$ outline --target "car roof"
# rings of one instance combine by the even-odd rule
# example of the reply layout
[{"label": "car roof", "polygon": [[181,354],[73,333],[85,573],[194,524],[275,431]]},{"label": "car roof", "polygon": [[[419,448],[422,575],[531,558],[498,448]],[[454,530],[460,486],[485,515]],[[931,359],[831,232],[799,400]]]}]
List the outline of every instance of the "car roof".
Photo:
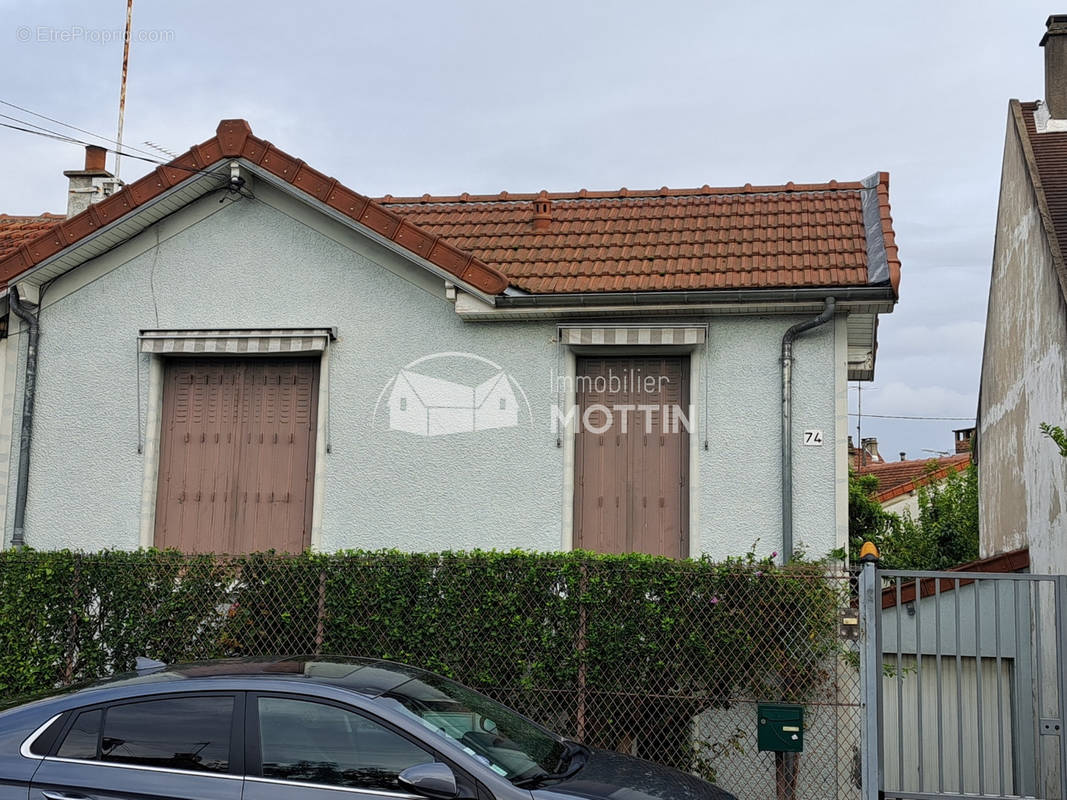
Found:
[{"label": "car roof", "polygon": [[73,691],[80,692],[120,686],[230,678],[284,680],[334,686],[375,698],[413,679],[430,676],[434,673],[406,665],[378,659],[325,655],[296,655],[288,656],[234,658],[156,666],[116,675],[78,687]]}]

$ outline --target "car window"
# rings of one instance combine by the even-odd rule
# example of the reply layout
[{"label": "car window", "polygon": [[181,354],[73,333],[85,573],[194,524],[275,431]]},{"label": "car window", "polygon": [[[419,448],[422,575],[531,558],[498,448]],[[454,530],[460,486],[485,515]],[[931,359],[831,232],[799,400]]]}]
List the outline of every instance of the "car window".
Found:
[{"label": "car window", "polygon": [[487,764],[491,769],[513,781],[556,772],[567,755],[567,746],[559,738],[512,710],[481,694],[441,676],[425,674],[393,688],[381,695],[376,702],[408,714],[423,725]]},{"label": "car window", "polygon": [[224,772],[229,769],[230,742],[234,702],[233,696],[170,698],[123,704],[82,712],[67,733],[57,752],[58,757],[197,771]]},{"label": "car window", "polygon": [[397,776],[409,766],[435,761],[430,753],[380,724],[356,713],[326,704],[278,697],[259,697],[258,705],[263,778],[267,778],[369,789],[400,789]]},{"label": "car window", "polygon": [[234,701],[233,697],[188,697],[157,700],[112,706],[106,710],[100,748],[102,761],[191,770],[225,772],[229,767],[230,741]]},{"label": "car window", "polygon": [[101,723],[103,715],[102,709],[96,709],[80,713],[67,733],[57,752],[57,756],[64,758],[85,759],[92,760],[97,758]]}]

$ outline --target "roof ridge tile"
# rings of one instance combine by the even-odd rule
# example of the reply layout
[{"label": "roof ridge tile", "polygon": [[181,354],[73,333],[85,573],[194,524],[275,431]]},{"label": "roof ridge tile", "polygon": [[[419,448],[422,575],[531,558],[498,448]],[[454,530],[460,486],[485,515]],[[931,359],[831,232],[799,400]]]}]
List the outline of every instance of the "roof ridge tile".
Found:
[{"label": "roof ridge tile", "polygon": [[[221,120],[213,138],[200,143],[101,202],[68,219],[59,219],[33,239],[6,253],[0,248],[0,281],[8,282],[39,263],[97,231],[224,159],[240,157],[258,165],[319,201],[329,205],[355,221],[392,240],[401,229],[401,218],[380,204],[348,189],[268,142],[254,136],[245,120]],[[406,241],[396,242],[406,249],[408,241],[420,249],[410,251],[479,290],[493,295],[501,293],[508,287],[508,279],[502,272],[441,239],[439,235],[422,231],[416,223],[406,220]],[[55,249],[57,237],[64,245]]]}]

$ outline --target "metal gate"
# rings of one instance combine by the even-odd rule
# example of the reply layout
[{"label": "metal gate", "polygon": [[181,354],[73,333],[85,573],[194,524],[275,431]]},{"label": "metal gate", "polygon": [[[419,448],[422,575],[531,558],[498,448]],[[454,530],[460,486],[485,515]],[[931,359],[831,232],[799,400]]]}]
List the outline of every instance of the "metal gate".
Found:
[{"label": "metal gate", "polygon": [[861,679],[866,707],[861,775],[864,800],[879,798],[1032,798],[1067,800],[1067,737],[1064,733],[1067,674],[1065,659],[1065,614],[1067,610],[1067,576],[1008,573],[899,571],[879,570],[873,560],[863,564],[860,580],[861,638]]}]

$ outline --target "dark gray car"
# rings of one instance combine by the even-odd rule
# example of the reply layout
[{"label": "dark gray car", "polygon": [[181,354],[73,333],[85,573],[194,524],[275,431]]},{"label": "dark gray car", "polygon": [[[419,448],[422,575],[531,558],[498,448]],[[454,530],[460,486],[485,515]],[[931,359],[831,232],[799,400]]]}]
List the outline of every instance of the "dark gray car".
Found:
[{"label": "dark gray car", "polygon": [[557,736],[493,700],[433,673],[389,662],[339,657],[291,657],[216,661],[166,667],[157,665],[0,712],[0,800],[37,800],[342,800],[346,798],[453,798],[468,800],[573,800],[577,798],[627,800],[730,800],[732,795],[689,775],[616,753],[594,750]]}]

